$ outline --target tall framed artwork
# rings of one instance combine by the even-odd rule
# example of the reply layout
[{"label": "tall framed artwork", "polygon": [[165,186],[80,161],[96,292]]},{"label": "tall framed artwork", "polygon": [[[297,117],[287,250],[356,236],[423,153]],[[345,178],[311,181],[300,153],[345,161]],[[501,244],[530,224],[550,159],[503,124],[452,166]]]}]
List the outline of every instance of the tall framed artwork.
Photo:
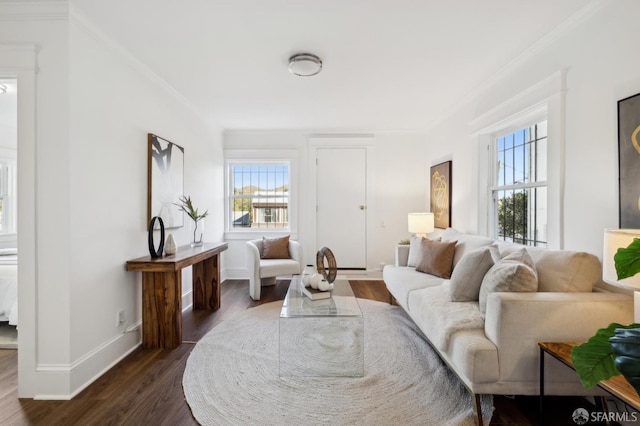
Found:
[{"label": "tall framed artwork", "polygon": [[430,201],[431,211],[434,215],[434,224],[436,228],[446,228],[451,226],[451,199],[452,189],[451,184],[452,162],[448,161],[431,167],[430,172]]},{"label": "tall framed artwork", "polygon": [[184,226],[182,211],[175,204],[183,194],[184,168],[184,148],[158,136],[150,133],[148,137],[148,200],[147,223],[150,223],[152,217],[159,216],[163,221],[165,228],[175,228]]},{"label": "tall framed artwork", "polygon": [[618,101],[618,134],[619,166],[619,228],[640,228],[640,93]]}]

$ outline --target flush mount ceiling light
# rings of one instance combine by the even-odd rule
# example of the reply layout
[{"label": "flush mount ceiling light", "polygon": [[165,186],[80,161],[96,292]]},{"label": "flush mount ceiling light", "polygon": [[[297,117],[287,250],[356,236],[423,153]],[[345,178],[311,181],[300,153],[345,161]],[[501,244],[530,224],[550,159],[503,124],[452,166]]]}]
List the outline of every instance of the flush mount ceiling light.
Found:
[{"label": "flush mount ceiling light", "polygon": [[294,54],[289,59],[288,70],[294,75],[306,77],[318,74],[322,69],[322,60],[318,56],[307,53]]}]

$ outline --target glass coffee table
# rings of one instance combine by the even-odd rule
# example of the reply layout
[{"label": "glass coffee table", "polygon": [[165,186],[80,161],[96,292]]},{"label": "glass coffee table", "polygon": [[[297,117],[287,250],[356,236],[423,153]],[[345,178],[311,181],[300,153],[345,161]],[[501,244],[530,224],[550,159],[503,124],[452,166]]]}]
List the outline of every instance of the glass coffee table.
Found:
[{"label": "glass coffee table", "polygon": [[303,285],[299,276],[293,276],[279,318],[279,376],[317,376],[362,377],[364,373],[364,319],[361,309],[348,281],[344,279],[336,279],[334,283],[335,287],[330,298],[319,300],[312,300],[302,294]]}]

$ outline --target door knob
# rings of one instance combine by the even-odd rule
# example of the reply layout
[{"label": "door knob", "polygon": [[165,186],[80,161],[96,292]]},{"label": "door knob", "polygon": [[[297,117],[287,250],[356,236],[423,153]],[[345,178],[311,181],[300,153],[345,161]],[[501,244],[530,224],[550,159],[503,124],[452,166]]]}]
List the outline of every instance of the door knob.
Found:
[{"label": "door knob", "polygon": [[365,206],[363,205],[361,205],[359,206],[360,210],[364,210],[365,208]]}]

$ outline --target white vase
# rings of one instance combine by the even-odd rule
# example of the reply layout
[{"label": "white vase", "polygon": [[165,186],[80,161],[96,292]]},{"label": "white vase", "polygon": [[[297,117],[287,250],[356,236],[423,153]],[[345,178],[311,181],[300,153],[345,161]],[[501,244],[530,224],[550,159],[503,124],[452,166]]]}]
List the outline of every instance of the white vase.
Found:
[{"label": "white vase", "polygon": [[307,265],[304,269],[303,271],[302,278],[302,283],[305,287],[309,287],[310,285],[310,281],[312,276],[315,272],[315,268],[311,265]]},{"label": "white vase", "polygon": [[171,255],[175,254],[177,250],[177,246],[176,245],[175,240],[172,234],[169,234],[166,240],[165,245],[165,250],[164,248],[165,255]]},{"label": "white vase", "polygon": [[196,221],[190,220],[190,246],[195,247],[202,246],[203,242],[204,228],[204,220],[200,220]]}]

